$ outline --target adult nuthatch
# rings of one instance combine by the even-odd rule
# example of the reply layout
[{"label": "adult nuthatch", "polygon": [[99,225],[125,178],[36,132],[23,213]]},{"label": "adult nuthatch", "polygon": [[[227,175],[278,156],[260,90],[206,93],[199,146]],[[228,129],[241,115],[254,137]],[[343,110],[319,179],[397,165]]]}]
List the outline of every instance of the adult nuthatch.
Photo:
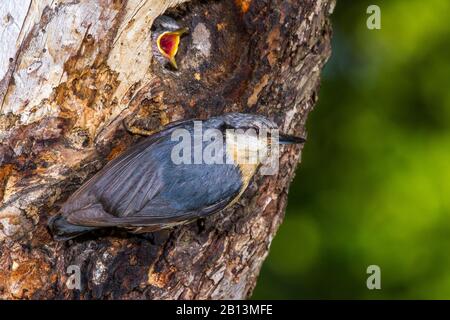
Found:
[{"label": "adult nuthatch", "polygon": [[175,57],[177,53],[180,40],[180,38],[184,33],[188,32],[188,28],[182,28],[178,25],[176,21],[169,17],[165,16],[160,16],[154,21],[153,25],[154,29],[152,33],[152,44],[153,54],[157,61],[164,66],[169,62],[174,69],[178,69]]},{"label": "adult nuthatch", "polygon": [[[171,124],[159,132],[147,137],[110,162],[70,197],[60,210],[60,214],[50,219],[49,226],[56,240],[66,240],[95,229],[106,227],[118,227],[130,229],[134,232],[149,232],[187,223],[225,209],[239,199],[262,162],[261,157],[255,157],[256,161],[235,161],[238,155],[244,151],[244,160],[248,160],[259,151],[270,149],[273,143],[288,144],[305,142],[303,138],[279,134],[279,140],[275,141],[260,134],[253,135],[247,139],[239,139],[248,136],[249,129],[255,132],[273,132],[277,127],[275,123],[263,116],[238,113],[230,113],[199,122],[195,119]],[[204,151],[211,141],[220,142],[221,149],[214,152],[234,161],[214,162],[188,162],[193,159],[189,154],[186,162],[180,163],[174,160],[175,148],[180,145],[180,137],[173,139],[176,133],[188,134],[189,146],[193,145],[192,151],[199,147]],[[207,132],[217,134],[213,139],[206,139]],[[202,124],[198,132],[198,123]]]}]

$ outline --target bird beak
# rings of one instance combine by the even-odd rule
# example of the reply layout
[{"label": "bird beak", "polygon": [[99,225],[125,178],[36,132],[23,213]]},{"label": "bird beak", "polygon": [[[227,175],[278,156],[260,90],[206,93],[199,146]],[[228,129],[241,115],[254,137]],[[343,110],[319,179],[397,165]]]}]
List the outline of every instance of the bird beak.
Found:
[{"label": "bird beak", "polygon": [[169,61],[173,68],[177,70],[178,68],[175,58],[176,57],[171,57]]},{"label": "bird beak", "polygon": [[178,68],[176,62],[175,57],[177,53],[180,40],[180,37],[184,34],[188,32],[188,28],[180,28],[180,29],[173,31],[163,33],[158,37],[157,42],[157,46],[162,55],[166,57],[171,65],[176,69]]},{"label": "bird beak", "polygon": [[181,28],[174,31],[172,32],[178,34],[180,36],[186,33],[188,33],[189,29],[190,28],[184,27],[185,28]]},{"label": "bird beak", "polygon": [[290,135],[284,134],[280,134],[279,137],[279,144],[300,144],[306,142],[306,139],[302,137],[298,137]]}]

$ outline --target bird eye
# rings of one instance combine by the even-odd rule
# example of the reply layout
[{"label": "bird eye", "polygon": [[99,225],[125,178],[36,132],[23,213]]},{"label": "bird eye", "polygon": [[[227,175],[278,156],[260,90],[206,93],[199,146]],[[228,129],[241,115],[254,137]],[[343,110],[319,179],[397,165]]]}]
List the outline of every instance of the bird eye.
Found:
[{"label": "bird eye", "polygon": [[224,132],[228,129],[235,130],[236,128],[232,126],[227,123],[224,122],[220,127],[220,129],[223,133]]}]

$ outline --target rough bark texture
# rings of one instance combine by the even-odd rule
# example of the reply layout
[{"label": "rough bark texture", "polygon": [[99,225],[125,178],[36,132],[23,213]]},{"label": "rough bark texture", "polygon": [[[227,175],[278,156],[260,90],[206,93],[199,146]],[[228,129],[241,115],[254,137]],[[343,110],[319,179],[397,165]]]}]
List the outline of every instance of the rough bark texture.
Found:
[{"label": "rough bark texture", "polygon": [[[229,209],[198,223],[144,236],[134,236],[118,230],[106,230],[64,243],[54,242],[46,227],[47,218],[56,214],[62,202],[88,178],[138,138],[124,131],[122,120],[148,130],[155,130],[172,121],[194,117],[206,117],[232,111],[262,113],[275,120],[284,132],[304,134],[304,124],[317,99],[320,72],[330,53],[330,27],[329,18],[334,6],[333,0],[221,0],[193,1],[181,4],[185,0],[99,1],[8,1],[0,3],[1,47],[0,58],[0,298],[63,298],[76,299],[109,298],[167,299],[246,298],[251,294],[263,261],[268,252],[271,241],[283,218],[289,185],[299,160],[300,147],[282,149],[279,174],[272,176],[256,176],[240,202]],[[151,58],[151,26],[154,18],[165,12],[190,28],[190,34],[183,38],[177,58],[181,69],[177,72],[166,70]],[[65,285],[69,278],[66,270],[71,264],[81,267],[82,290],[71,290]]]}]

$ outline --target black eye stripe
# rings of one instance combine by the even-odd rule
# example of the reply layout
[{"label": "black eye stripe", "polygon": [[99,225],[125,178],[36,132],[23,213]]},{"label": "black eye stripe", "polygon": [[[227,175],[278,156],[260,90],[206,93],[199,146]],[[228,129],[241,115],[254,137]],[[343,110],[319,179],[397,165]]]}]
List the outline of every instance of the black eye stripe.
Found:
[{"label": "black eye stripe", "polygon": [[251,130],[255,132],[257,134],[259,134],[259,130],[260,131],[258,127],[242,127],[236,128],[227,124],[225,124],[221,126],[221,130],[225,132],[228,129],[234,130],[238,130],[240,132],[245,132],[249,130]]},{"label": "black eye stripe", "polygon": [[235,130],[236,128],[232,126],[227,123],[223,123],[220,127],[220,130],[224,132],[228,129]]}]

